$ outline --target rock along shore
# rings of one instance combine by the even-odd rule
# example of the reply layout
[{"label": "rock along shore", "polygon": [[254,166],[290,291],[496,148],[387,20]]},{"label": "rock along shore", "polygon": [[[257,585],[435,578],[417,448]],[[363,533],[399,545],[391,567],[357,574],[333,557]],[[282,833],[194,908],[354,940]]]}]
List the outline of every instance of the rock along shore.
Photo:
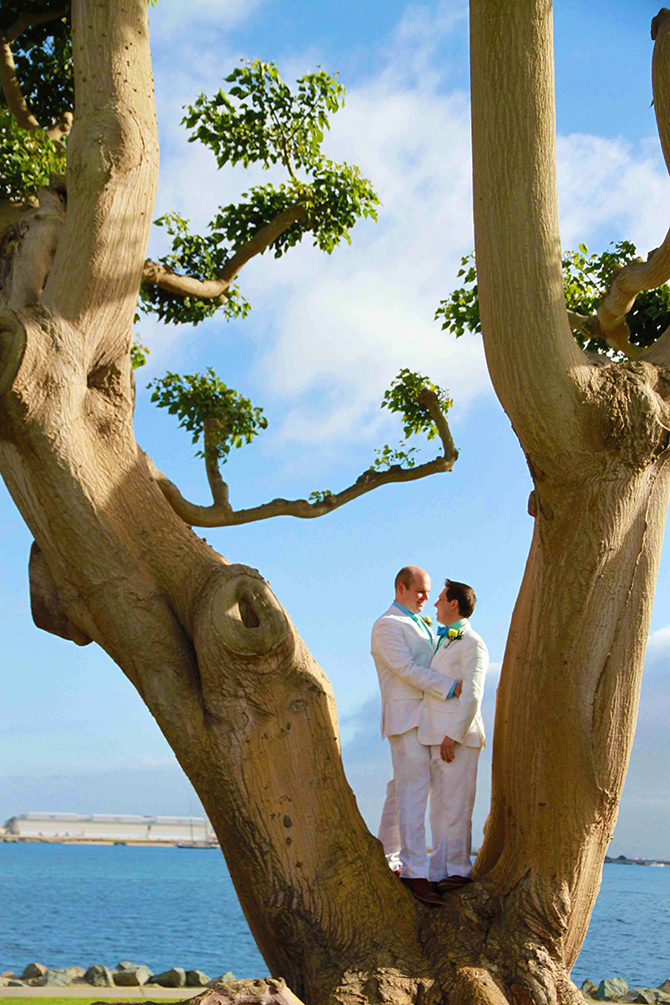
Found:
[{"label": "rock along shore", "polygon": [[589,979],[585,980],[581,987],[582,994],[586,1001],[599,1001],[637,1003],[645,1003],[649,1005],[653,1003],[670,1003],[670,979],[666,980],[663,984],[656,988],[640,987],[630,988],[624,979],[618,977],[601,980],[599,984]]},{"label": "rock along shore", "polygon": [[0,974],[0,987],[90,987],[94,988],[109,987],[134,987],[148,985],[157,985],[165,988],[200,987],[210,987],[218,983],[232,981],[236,979],[230,971],[212,979],[201,971],[174,967],[157,974],[153,973],[149,967],[123,959],[112,969],[102,964],[94,964],[87,969],[77,966],[62,968],[51,968],[37,962],[29,963],[19,976],[8,970]]},{"label": "rock along shore", "polygon": [[[211,980],[203,971],[173,967],[155,975],[148,966],[122,959],[113,969],[101,964],[95,964],[86,969],[76,966],[64,968],[50,968],[37,962],[29,963],[19,976],[10,971],[0,972],[0,987],[72,987],[85,988],[157,986],[165,988],[199,988],[212,987],[217,984],[235,981],[234,975],[229,971]],[[623,978],[614,977],[601,980],[599,984],[589,979],[582,983],[581,992],[586,1002],[607,1002],[640,1003],[644,1005],[670,1005],[670,978],[656,988],[642,987],[630,988]]]}]

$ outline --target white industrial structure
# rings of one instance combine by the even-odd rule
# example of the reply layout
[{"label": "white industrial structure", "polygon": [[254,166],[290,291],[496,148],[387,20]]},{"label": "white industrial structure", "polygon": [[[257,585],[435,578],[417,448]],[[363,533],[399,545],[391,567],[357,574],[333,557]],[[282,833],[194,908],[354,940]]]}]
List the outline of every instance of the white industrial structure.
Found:
[{"label": "white industrial structure", "polygon": [[217,843],[207,817],[184,817],[96,814],[90,815],[67,813],[30,812],[15,816],[6,821],[4,831],[5,837],[32,840],[48,840],[138,842],[208,845]]}]

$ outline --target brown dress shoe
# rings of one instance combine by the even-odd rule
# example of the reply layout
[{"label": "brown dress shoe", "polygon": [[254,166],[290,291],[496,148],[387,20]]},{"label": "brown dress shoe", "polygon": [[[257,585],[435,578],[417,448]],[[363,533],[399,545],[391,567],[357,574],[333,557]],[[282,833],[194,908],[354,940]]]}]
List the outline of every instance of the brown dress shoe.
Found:
[{"label": "brown dress shoe", "polygon": [[444,894],[458,889],[471,883],[472,882],[471,878],[458,875],[452,875],[441,880],[436,884],[439,894]]},{"label": "brown dress shoe", "polygon": [[424,903],[439,906],[445,906],[439,894],[434,891],[429,881],[425,878],[411,878],[401,877],[401,881],[410,891],[414,897]]}]

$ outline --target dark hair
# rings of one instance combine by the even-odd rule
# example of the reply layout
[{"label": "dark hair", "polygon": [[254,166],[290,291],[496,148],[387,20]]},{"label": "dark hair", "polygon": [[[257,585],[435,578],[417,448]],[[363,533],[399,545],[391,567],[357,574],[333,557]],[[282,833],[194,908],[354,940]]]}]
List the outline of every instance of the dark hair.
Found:
[{"label": "dark hair", "polygon": [[446,599],[449,601],[457,600],[459,613],[462,618],[469,618],[474,611],[477,599],[474,590],[468,585],[458,582],[452,581],[447,578],[445,581],[446,593]]},{"label": "dark hair", "polygon": [[402,583],[406,589],[410,589],[412,585],[416,572],[421,570],[416,566],[404,566],[397,574],[395,578],[394,585],[395,590],[397,591],[400,584]]}]

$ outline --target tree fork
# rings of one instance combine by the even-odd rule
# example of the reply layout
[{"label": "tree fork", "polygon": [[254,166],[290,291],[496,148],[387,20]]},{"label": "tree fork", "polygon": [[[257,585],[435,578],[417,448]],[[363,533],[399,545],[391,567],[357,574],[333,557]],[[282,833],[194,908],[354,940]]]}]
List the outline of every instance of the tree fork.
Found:
[{"label": "tree fork", "polygon": [[[0,470],[39,547],[33,556],[33,596],[38,624],[80,643],[94,638],[122,668],[144,699],[203,801],[217,833],[250,925],[272,970],[315,1001],[352,1000],[354,988],[371,979],[395,996],[402,985],[407,1004],[413,1001],[420,976],[431,972],[417,936],[416,917],[430,910],[416,903],[388,870],[379,845],[366,830],[342,770],[332,689],[257,571],[226,563],[174,515],[148,474],[132,435],[129,372],[120,372],[120,385],[96,387],[80,365],[72,373],[71,326],[41,315],[29,323],[25,361],[3,403],[5,437],[0,444]],[[113,402],[115,421],[111,428],[106,417]]]}]

